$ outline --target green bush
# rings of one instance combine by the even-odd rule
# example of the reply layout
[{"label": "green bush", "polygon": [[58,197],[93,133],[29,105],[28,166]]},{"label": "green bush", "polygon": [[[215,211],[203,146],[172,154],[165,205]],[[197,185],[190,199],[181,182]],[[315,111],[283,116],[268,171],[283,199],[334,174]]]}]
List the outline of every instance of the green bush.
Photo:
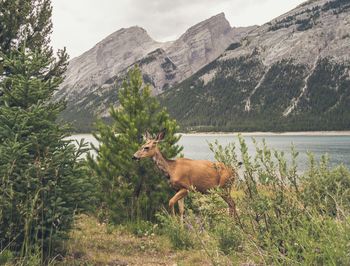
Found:
[{"label": "green bush", "polygon": [[181,250],[185,250],[190,249],[195,247],[195,240],[194,242],[195,237],[192,234],[192,233],[188,227],[188,226],[192,226],[188,224],[186,226],[182,226],[177,218],[172,216],[168,213],[164,211],[164,212],[156,214],[161,226],[160,232],[168,237],[172,245],[175,249]]},{"label": "green bush", "polygon": [[239,220],[231,218],[225,210],[225,205],[220,198],[221,189],[214,189],[205,195],[195,192],[189,194],[184,227],[181,226],[175,218],[161,218],[161,225],[165,234],[169,236],[174,246],[186,247],[184,240],[194,244],[190,247],[203,250],[214,265],[225,264],[225,257],[235,264],[250,263],[273,265],[350,265],[350,244],[349,187],[349,170],[342,165],[330,170],[325,156],[318,165],[311,155],[309,170],[300,175],[297,170],[296,159],[298,154],[292,146],[290,160],[286,160],[284,153],[270,150],[264,142],[260,144],[255,142],[256,150],[256,156],[250,156],[243,138],[239,137],[240,149],[240,156],[236,153],[234,143],[224,148],[217,142],[209,146],[215,154],[215,158],[233,167],[237,166],[237,158],[242,158],[244,168],[239,178],[232,187],[232,194],[237,205]]},{"label": "green bush", "polygon": [[31,254],[36,252],[35,247],[39,249],[42,260],[56,248],[56,243],[65,238],[72,225],[75,213],[88,207],[93,199],[94,183],[80,157],[87,150],[85,145],[82,141],[78,148],[72,142],[65,139],[69,132],[67,126],[57,126],[56,121],[57,115],[64,107],[64,103],[52,103],[51,98],[55,90],[63,79],[57,74],[50,74],[46,72],[51,66],[52,60],[36,52],[30,52],[23,48],[4,56],[3,64],[9,73],[0,81],[0,89],[2,93],[0,109],[0,248],[12,250],[18,255],[29,258]]},{"label": "green bush", "polygon": [[47,263],[47,256],[59,247],[58,242],[65,238],[72,225],[75,213],[87,208],[93,200],[94,183],[85,165],[79,158],[86,149],[82,141],[78,147],[66,138],[70,133],[68,125],[59,126],[56,122],[58,115],[65,107],[64,102],[53,102],[53,95],[62,81],[67,66],[68,56],[64,50],[59,50],[55,56],[49,42],[52,29],[51,15],[52,9],[50,0],[37,1],[33,0],[14,1],[2,0],[0,6],[0,23],[1,27],[0,42],[0,255],[2,262],[10,260],[12,256],[16,257],[14,263],[36,265]]},{"label": "green bush", "polygon": [[350,214],[350,172],[345,166],[341,165],[333,169],[329,169],[328,163],[328,159],[325,157],[322,158],[321,164],[317,167],[311,154],[310,157],[311,167],[304,177],[303,184],[303,194],[305,203],[316,209],[323,214],[329,215],[333,217],[340,217]]},{"label": "green bush", "polygon": [[238,252],[241,250],[243,242],[243,238],[241,233],[240,230],[237,230],[236,226],[232,224],[232,220],[226,217],[226,219],[222,219],[221,223],[215,225],[214,230],[214,235],[216,238],[218,242],[218,249],[227,255],[232,253],[234,252]]}]

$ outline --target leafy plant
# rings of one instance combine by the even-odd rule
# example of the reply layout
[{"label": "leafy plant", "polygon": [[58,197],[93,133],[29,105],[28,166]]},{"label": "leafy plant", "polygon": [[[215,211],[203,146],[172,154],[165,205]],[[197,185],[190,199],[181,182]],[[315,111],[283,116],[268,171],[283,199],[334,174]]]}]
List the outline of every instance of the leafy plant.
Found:
[{"label": "leafy plant", "polygon": [[118,92],[120,105],[118,108],[110,107],[110,113],[112,121],[110,125],[98,120],[94,137],[100,142],[100,147],[94,147],[97,154],[96,158],[88,157],[89,163],[99,181],[101,192],[101,203],[106,211],[105,216],[112,222],[119,223],[142,220],[154,220],[154,215],[168,200],[170,196],[170,188],[163,174],[156,169],[153,162],[149,159],[136,162],[132,160],[132,156],[143,143],[142,135],[147,131],[154,134],[165,128],[167,133],[161,148],[167,158],[173,158],[183,149],[176,144],[180,137],[175,135],[177,128],[176,122],[170,118],[165,109],[161,107],[156,99],[152,96],[148,86],[143,86],[140,70],[134,67],[129,73],[128,80],[125,80]]},{"label": "leafy plant", "polygon": [[185,227],[179,224],[179,222],[177,218],[164,211],[161,213],[157,213],[157,217],[162,226],[161,229],[161,233],[162,233],[168,237],[172,245],[175,249],[184,250],[194,248],[195,244],[194,239],[195,239],[191,232]]},{"label": "leafy plant", "polygon": [[187,205],[187,211],[183,228],[172,218],[175,225],[163,217],[161,224],[165,234],[172,238],[173,245],[181,246],[181,242],[173,238],[181,235],[176,230],[186,230],[194,249],[201,249],[211,260],[214,265],[227,264],[229,259],[233,264],[251,263],[296,265],[294,264],[313,265],[346,265],[350,263],[349,247],[350,243],[349,218],[349,185],[350,175],[349,170],[342,166],[330,169],[325,156],[318,164],[310,154],[310,163],[309,170],[302,175],[297,172],[296,158],[299,154],[291,147],[291,158],[287,160],[283,152],[271,151],[264,142],[260,143],[255,142],[256,156],[249,155],[247,146],[243,138],[239,136],[240,155],[236,153],[235,144],[223,147],[217,142],[209,146],[215,154],[215,158],[233,167],[237,166],[237,158],[241,158],[244,168],[239,178],[232,187],[232,196],[237,204],[239,220],[231,218],[225,210],[225,205],[220,200],[220,189],[212,190],[206,195],[194,192],[190,193],[190,205]]}]

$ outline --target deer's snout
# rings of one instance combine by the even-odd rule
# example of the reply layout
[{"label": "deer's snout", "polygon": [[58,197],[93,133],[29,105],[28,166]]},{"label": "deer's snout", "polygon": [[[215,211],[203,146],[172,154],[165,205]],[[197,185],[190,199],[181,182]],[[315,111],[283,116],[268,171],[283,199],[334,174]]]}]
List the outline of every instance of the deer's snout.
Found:
[{"label": "deer's snout", "polygon": [[140,158],[136,156],[135,157],[135,153],[132,157],[132,160],[136,160],[136,161],[140,160]]}]

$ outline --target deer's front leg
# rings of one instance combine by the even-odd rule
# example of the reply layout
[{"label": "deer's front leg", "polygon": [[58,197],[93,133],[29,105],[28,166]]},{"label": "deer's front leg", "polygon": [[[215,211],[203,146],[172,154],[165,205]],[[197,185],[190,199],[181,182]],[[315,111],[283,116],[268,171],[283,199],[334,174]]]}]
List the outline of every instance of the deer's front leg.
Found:
[{"label": "deer's front leg", "polygon": [[188,190],[184,188],[182,189],[181,189],[170,199],[169,203],[169,207],[171,210],[173,215],[175,215],[174,205],[181,199],[185,197],[188,193]]},{"label": "deer's front leg", "polygon": [[180,221],[181,225],[183,225],[184,209],[184,198],[183,198],[179,200],[178,199],[178,204],[180,217]]}]

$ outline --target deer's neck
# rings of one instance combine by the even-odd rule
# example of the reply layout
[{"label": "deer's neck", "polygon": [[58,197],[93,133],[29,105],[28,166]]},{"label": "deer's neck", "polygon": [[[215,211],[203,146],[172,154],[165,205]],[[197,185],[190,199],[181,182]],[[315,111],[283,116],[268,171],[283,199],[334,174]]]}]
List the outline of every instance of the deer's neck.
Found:
[{"label": "deer's neck", "polygon": [[170,168],[171,160],[169,160],[163,156],[163,155],[158,148],[155,154],[152,158],[158,168],[165,174],[169,177],[170,175]]}]

